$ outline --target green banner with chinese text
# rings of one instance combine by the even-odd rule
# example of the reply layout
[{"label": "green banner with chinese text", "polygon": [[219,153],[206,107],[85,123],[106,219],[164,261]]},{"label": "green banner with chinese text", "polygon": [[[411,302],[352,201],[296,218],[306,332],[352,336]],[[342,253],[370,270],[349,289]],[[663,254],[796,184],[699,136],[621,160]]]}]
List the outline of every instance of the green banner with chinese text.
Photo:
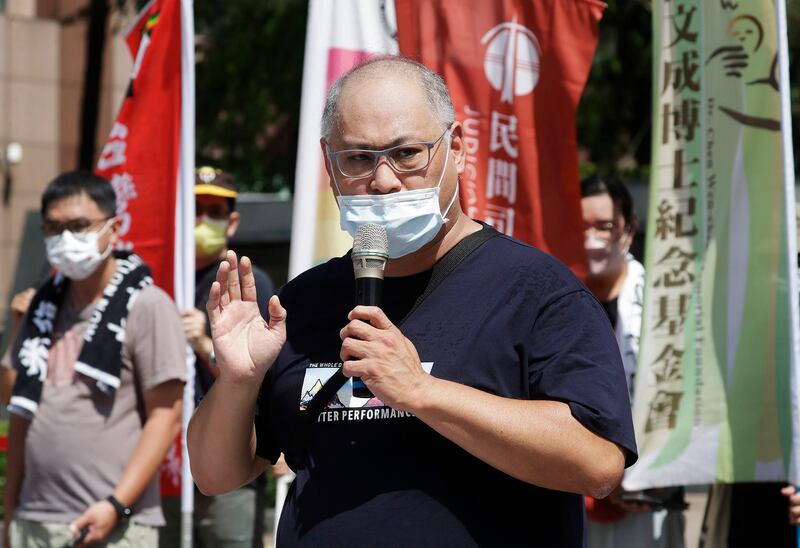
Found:
[{"label": "green banner with chinese text", "polygon": [[652,169],[646,249],[646,291],[641,347],[634,388],[634,417],[641,460],[626,474],[625,485],[630,489],[687,484],[795,479],[796,419],[797,292],[796,243],[790,125],[785,46],[785,6],[781,0],[657,0],[653,7],[654,53],[654,117]]}]

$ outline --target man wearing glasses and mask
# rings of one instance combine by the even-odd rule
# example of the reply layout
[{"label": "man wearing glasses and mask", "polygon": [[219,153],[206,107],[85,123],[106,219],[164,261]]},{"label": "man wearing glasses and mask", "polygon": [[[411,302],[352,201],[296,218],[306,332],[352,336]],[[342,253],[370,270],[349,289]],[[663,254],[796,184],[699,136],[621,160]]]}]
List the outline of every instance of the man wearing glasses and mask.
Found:
[{"label": "man wearing glasses and mask", "polygon": [[4,358],[4,380],[14,382],[8,408],[11,413],[5,497],[5,546],[63,546],[77,536],[85,543],[108,543],[102,545],[149,547],[157,544],[157,527],[163,525],[157,471],[180,426],[182,390],[185,379],[185,341],[178,313],[171,299],[153,284],[149,268],[133,253],[112,251],[119,238],[120,220],[115,216],[116,198],[110,182],[88,173],[68,172],[51,181],[42,196],[41,209],[47,258],[57,272],[36,292],[19,327],[18,335]]},{"label": "man wearing glasses and mask", "polygon": [[[466,163],[463,135],[443,79],[425,67],[402,57],[372,59],[343,75],[329,91],[323,116],[321,144],[333,191],[339,203],[342,228],[353,234],[358,226],[373,222],[387,229],[388,252],[381,308],[353,305],[354,272],[350,254],[306,271],[269,300],[269,323],[260,319],[249,259],[230,254],[221,265],[207,303],[220,375],[196,412],[187,434],[193,472],[200,489],[213,494],[233,489],[255,477],[282,451],[297,477],[289,493],[277,534],[277,546],[583,546],[583,493],[603,497],[618,483],[624,467],[637,459],[622,365],[612,332],[599,304],[563,265],[544,254],[466,217],[460,206],[457,183]],[[341,367],[345,378],[360,377],[373,397],[357,398],[349,380],[313,413],[314,397]],[[454,266],[429,289],[436,266],[444,261]],[[458,262],[446,255],[471,250]]]}]

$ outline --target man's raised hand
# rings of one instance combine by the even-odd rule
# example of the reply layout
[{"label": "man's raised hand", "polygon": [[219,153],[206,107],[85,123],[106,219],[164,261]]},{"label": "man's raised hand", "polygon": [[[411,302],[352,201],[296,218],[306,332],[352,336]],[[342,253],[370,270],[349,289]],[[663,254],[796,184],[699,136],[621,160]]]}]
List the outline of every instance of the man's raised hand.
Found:
[{"label": "man's raised hand", "polygon": [[220,380],[235,384],[256,382],[260,384],[265,373],[274,361],[286,339],[286,311],[281,305],[277,296],[272,296],[269,302],[269,323],[265,322],[259,313],[254,276],[250,259],[243,256],[238,266],[236,254],[232,251],[228,251],[218,270],[216,280],[211,286],[207,307],[216,359],[220,370]]}]

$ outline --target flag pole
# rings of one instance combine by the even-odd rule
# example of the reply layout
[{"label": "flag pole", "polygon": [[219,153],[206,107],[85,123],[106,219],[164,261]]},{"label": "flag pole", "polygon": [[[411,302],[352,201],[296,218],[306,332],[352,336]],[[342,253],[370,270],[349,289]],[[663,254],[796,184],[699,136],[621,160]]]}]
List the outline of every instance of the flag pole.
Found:
[{"label": "flag pole", "polygon": [[[180,310],[187,310],[194,307],[194,269],[195,263],[194,228],[194,193],[195,123],[195,78],[193,0],[179,0],[181,17],[181,116],[178,194],[176,201],[175,290],[176,302]],[[182,462],[181,503],[181,548],[193,548],[193,536],[194,484],[191,472],[186,437],[188,422],[194,411],[195,403],[194,387],[195,367],[195,354],[187,344],[187,381],[184,388],[181,439]]]},{"label": "flag pole", "polygon": [[331,21],[334,3],[326,1],[310,0],[308,8],[307,29],[305,43],[300,115],[293,207],[289,264],[289,279],[293,278],[313,265],[314,236],[319,189],[320,165],[320,151],[318,143],[325,91],[325,83],[327,67],[327,37],[322,33],[329,32],[323,22]]},{"label": "flag pole", "polygon": [[[791,412],[793,431],[792,453],[789,472],[789,481],[796,486],[796,490],[800,491],[800,470],[798,464],[799,453],[798,441],[800,437],[797,431],[800,426],[800,380],[798,376],[798,350],[800,346],[800,311],[798,307],[798,279],[797,256],[797,216],[795,200],[794,161],[793,155],[792,138],[791,111],[787,21],[785,0],[775,0],[776,17],[781,110],[781,131],[783,151],[787,234],[787,248],[789,296],[794,306],[790,306],[790,377],[792,386],[791,395]],[[800,525],[796,529],[797,542],[800,546]]]}]

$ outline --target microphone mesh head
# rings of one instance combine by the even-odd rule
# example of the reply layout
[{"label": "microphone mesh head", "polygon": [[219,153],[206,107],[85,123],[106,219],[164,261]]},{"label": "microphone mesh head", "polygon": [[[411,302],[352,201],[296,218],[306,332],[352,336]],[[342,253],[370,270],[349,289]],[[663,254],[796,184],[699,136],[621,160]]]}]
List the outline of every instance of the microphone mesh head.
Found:
[{"label": "microphone mesh head", "polygon": [[359,226],[354,237],[353,248],[353,256],[376,255],[388,258],[388,240],[385,228],[380,225],[368,223]]},{"label": "microphone mesh head", "polygon": [[379,268],[382,270],[388,257],[388,240],[385,228],[379,225],[368,223],[359,226],[354,237],[352,256],[355,268]]}]

